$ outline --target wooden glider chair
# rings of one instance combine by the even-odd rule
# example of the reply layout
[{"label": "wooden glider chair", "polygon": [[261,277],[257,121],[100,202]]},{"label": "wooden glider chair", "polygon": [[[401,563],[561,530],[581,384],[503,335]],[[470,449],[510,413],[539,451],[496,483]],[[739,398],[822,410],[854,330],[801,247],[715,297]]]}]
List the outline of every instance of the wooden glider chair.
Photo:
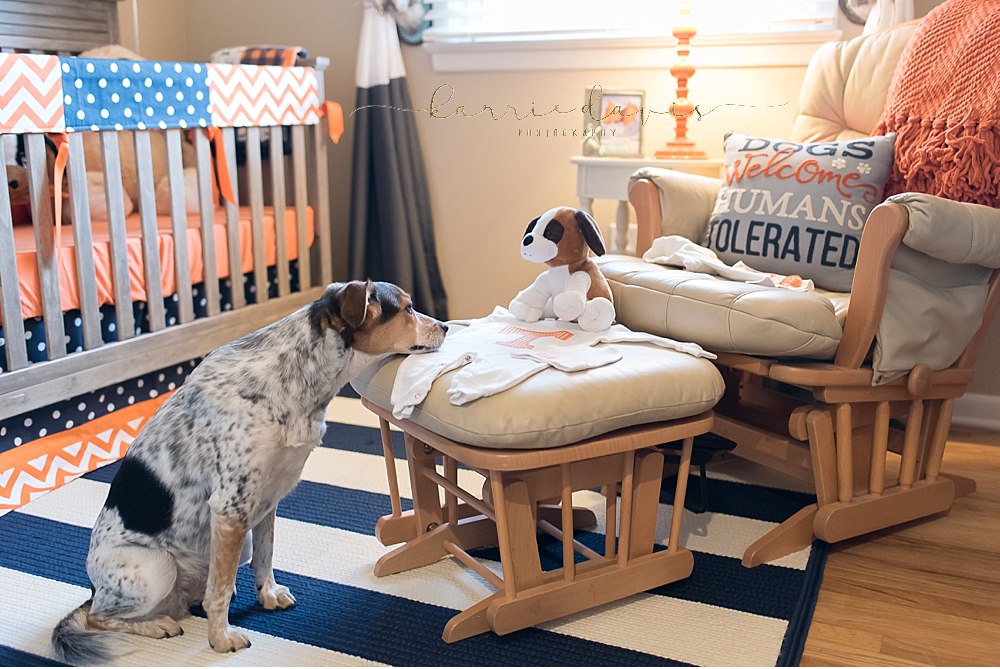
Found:
[{"label": "wooden glider chair", "polygon": [[[633,329],[696,342],[715,353],[728,389],[717,408],[713,432],[737,443],[732,453],[814,483],[817,500],[749,546],[742,564],[753,567],[806,547],[815,539],[836,542],[949,510],[955,497],[975,491],[973,480],[941,473],[941,465],[955,401],[972,381],[976,357],[1000,304],[1000,210],[907,193],[875,207],[865,224],[850,294],[802,293],[723,280],[622,256],[605,256],[599,262],[613,289],[619,321]],[[910,25],[822,48],[808,69],[791,140],[828,141],[867,136],[878,120],[895,64],[916,26]],[[721,180],[659,170],[639,170],[631,181],[630,198],[638,217],[638,256],[648,249],[656,236],[678,234],[703,244]],[[975,293],[979,310],[969,323],[938,315],[926,333],[927,319],[908,322],[911,312],[919,312],[922,296],[892,294],[901,259],[929,269],[929,294],[946,284]],[[893,347],[901,329],[914,362],[897,378],[874,386],[873,354]],[[922,256],[905,245],[929,229],[938,230],[944,260]],[[937,344],[950,343],[949,359],[942,360]]]}]

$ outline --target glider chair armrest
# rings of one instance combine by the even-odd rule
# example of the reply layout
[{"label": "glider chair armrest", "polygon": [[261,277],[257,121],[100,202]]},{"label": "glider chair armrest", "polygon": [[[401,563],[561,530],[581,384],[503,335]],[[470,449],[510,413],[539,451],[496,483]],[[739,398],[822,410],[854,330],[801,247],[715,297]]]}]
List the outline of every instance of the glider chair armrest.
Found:
[{"label": "glider chair armrest", "polygon": [[889,272],[893,258],[908,228],[909,218],[908,210],[901,204],[885,202],[875,207],[869,215],[862,234],[852,285],[850,305],[844,327],[844,332],[834,361],[837,366],[857,369],[862,365],[874,340],[885,303]]},{"label": "glider chair armrest", "polygon": [[632,175],[629,186],[629,199],[636,211],[637,223],[637,236],[636,255],[641,257],[652,244],[653,240],[665,234],[678,234],[699,244],[704,244],[707,238],[707,225],[723,180],[660,168],[641,168]]},{"label": "glider chair armrest", "polygon": [[[914,282],[924,292],[899,293],[910,299],[940,300],[936,293],[944,292],[944,300],[963,304],[960,311],[941,311],[942,317],[968,323],[970,327],[960,334],[953,328],[949,330],[959,348],[950,367],[971,368],[1000,304],[1000,210],[976,204],[958,202],[927,194],[903,193],[891,197],[872,211],[863,231],[852,287],[851,303],[835,365],[856,369],[862,365],[876,335],[886,334],[882,329],[888,308],[890,268],[896,260],[899,280]],[[900,305],[893,302],[895,332],[899,332],[901,317],[918,318],[917,312],[911,310],[901,316]],[[935,329],[925,318],[919,325],[914,320],[913,327]],[[949,366],[946,360],[939,359],[934,367]],[[914,272],[914,257],[920,257],[918,272]],[[909,369],[908,365],[886,369]]]}]

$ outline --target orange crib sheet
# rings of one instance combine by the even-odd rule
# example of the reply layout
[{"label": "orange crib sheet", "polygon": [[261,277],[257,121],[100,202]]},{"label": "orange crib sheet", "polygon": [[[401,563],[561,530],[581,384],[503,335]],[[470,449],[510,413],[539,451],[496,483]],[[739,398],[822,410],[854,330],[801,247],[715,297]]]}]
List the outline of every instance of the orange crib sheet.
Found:
[{"label": "orange crib sheet", "polygon": [[[22,315],[25,319],[42,315],[42,302],[33,228],[29,225],[14,226],[14,239]],[[61,247],[57,255],[61,306],[63,312],[80,308],[72,225],[64,225],[61,234]],[[113,286],[109,237],[106,221],[93,221],[93,251],[99,305],[113,304]],[[126,219],[128,265],[132,301],[146,301],[140,220],[136,212]],[[177,292],[174,260],[174,242],[170,216],[157,216],[158,242],[162,290],[165,296]],[[205,279],[199,214],[191,214],[187,222],[187,244],[192,285]],[[228,243],[224,209],[218,207],[215,211],[214,229],[216,265],[219,278],[229,277]],[[253,271],[252,233],[249,207],[240,207],[240,247],[242,263],[241,273]],[[271,267],[277,263],[276,239],[273,209],[267,206],[264,211],[263,223],[266,264]],[[298,258],[297,230],[294,207],[285,209],[285,236],[288,259],[293,260]],[[307,244],[311,244],[314,237],[313,210],[307,207]]]}]

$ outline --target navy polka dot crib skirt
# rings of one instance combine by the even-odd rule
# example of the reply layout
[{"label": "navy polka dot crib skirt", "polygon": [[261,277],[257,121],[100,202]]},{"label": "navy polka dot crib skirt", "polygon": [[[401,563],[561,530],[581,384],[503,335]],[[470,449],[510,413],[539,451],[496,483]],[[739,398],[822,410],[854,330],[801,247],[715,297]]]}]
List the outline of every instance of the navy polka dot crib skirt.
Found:
[{"label": "navy polka dot crib skirt", "polygon": [[[76,427],[129,405],[156,397],[180,385],[196,364],[196,360],[139,377],[5,420],[0,425],[0,453],[54,433]],[[32,318],[25,321],[25,332],[29,361],[39,362],[47,359],[43,318]],[[68,352],[83,351],[80,310],[73,310],[63,314]],[[102,337],[105,342],[117,342],[117,325],[114,305],[103,305],[100,311]],[[148,331],[148,304],[136,301],[133,307],[137,335]],[[203,284],[194,284],[192,292],[196,319],[207,315]],[[232,310],[232,281],[220,278],[220,306],[223,311]],[[164,298],[167,326],[177,324],[178,312],[177,295]],[[244,275],[244,295],[248,305],[256,302],[256,290],[251,272]],[[299,290],[298,261],[290,261],[290,287],[293,292]],[[276,268],[268,267],[269,297],[277,297]],[[6,371],[5,339],[0,325],[0,371]]]},{"label": "navy polka dot crib skirt", "polygon": [[137,403],[156,398],[175,389],[197,365],[200,358],[152,372],[148,374],[71,398],[3,421],[0,425],[0,454],[42,438],[75,428]]},{"label": "navy polka dot crib skirt", "polygon": [[[24,321],[28,360],[32,362],[41,362],[47,360],[44,322],[41,317],[34,317]],[[83,351],[82,322],[80,310],[74,309],[63,314],[66,347],[69,353]],[[115,306],[109,304],[100,307],[100,319],[103,342],[110,343],[118,340]],[[146,302],[137,301],[132,304],[136,335],[148,332],[148,306]],[[207,317],[207,307],[203,282],[192,286],[195,318]],[[227,311],[232,309],[232,282],[228,279],[219,279],[220,310]],[[165,317],[168,327],[178,323],[178,298],[176,294],[164,298]],[[253,271],[244,275],[244,296],[247,304],[254,304],[256,300]],[[268,275],[269,297],[277,297],[277,273],[275,267],[267,267]],[[298,261],[294,260],[290,262],[290,290],[299,291],[298,270]],[[0,372],[6,371],[6,339],[0,323]]]}]

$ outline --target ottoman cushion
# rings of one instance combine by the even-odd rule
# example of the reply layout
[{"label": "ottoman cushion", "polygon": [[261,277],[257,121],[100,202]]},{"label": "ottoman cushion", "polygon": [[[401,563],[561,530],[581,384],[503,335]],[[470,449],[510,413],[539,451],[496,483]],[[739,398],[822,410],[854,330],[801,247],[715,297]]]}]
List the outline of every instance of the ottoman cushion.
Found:
[{"label": "ottoman cushion", "polygon": [[[721,397],[724,389],[722,377],[709,360],[665,349],[649,344],[616,344],[623,357],[618,362],[594,369],[567,373],[550,368],[536,374],[516,386],[493,396],[481,398],[463,406],[453,406],[446,395],[453,371],[437,379],[423,403],[414,410],[410,420],[437,434],[459,443],[479,447],[536,449],[566,445],[624,427],[693,416],[711,409]],[[370,366],[351,383],[365,399],[391,411],[390,398],[395,374],[404,356],[394,356],[383,363]]]},{"label": "ottoman cushion", "polygon": [[778,357],[800,357],[832,359],[841,339],[850,295],[826,291],[800,292],[727,280],[718,277],[650,263],[631,256],[607,255],[595,260],[608,281],[612,291],[618,322],[632,329],[684,341],[692,341],[711,351]]}]

